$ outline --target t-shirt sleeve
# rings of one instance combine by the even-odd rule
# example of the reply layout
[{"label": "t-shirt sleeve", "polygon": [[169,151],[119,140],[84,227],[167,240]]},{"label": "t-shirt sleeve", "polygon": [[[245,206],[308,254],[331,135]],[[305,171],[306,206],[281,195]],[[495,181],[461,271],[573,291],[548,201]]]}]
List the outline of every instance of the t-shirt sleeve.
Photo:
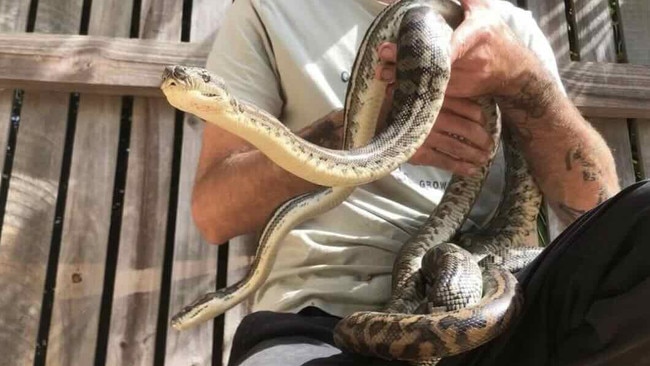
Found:
[{"label": "t-shirt sleeve", "polygon": [[545,67],[550,73],[556,81],[562,92],[566,94],[560,77],[554,52],[546,37],[534,19],[531,12],[517,7],[508,2],[501,1],[499,3],[501,16],[515,34],[525,46],[535,53]]},{"label": "t-shirt sleeve", "polygon": [[265,27],[256,10],[254,0],[236,0],[229,9],[214,41],[206,63],[206,68],[217,75],[223,78],[230,92],[239,99],[253,104],[278,117],[282,111],[283,101],[271,45],[266,33]]}]

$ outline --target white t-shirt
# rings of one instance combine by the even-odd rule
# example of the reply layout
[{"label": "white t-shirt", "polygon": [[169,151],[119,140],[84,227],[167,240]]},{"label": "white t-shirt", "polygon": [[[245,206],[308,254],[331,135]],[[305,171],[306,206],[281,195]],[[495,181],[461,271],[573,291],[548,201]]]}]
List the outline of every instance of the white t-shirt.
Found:
[{"label": "white t-shirt", "polygon": [[[269,280],[255,295],[252,309],[295,312],[308,305],[314,305],[332,314],[342,316],[355,311],[379,309],[389,297],[393,261],[399,248],[428,216],[442,196],[451,174],[441,169],[404,164],[390,175],[376,182],[358,187],[344,203],[328,212],[303,224],[291,231],[282,244]],[[266,110],[279,118],[291,129],[297,130],[311,123],[332,110],[342,108],[349,76],[356,52],[367,28],[384,5],[374,0],[237,0],[231,7],[215,41],[207,62],[207,68],[224,78],[233,94]],[[506,2],[498,1],[500,14],[522,42],[535,52],[560,83],[555,60],[549,44],[529,13]],[[479,227],[487,222],[496,208],[503,188],[503,159],[499,154],[465,228]],[[255,238],[251,235],[232,239],[231,245],[249,244]]]}]

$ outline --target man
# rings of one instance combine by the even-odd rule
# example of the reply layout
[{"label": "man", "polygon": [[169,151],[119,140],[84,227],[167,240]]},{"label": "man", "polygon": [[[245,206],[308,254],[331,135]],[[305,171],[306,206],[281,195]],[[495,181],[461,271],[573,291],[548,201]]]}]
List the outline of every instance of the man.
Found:
[{"label": "man", "polygon": [[[529,14],[505,2],[485,0],[464,0],[465,19],[452,38],[452,73],[443,108],[428,139],[411,160],[385,178],[359,188],[340,206],[299,226],[288,235],[282,245],[270,279],[254,296],[254,310],[274,310],[255,313],[244,319],[234,340],[231,363],[252,364],[377,364],[381,362],[342,353],[331,344],[331,330],[338,317],[360,310],[380,309],[389,296],[391,265],[401,244],[424,221],[441,196],[451,172],[468,176],[484,162],[491,143],[482,127],[485,122],[472,97],[487,94],[496,96],[506,124],[514,129],[533,174],[547,200],[566,225],[619,191],[612,155],[601,137],[582,117],[563,93],[551,49]],[[328,147],[340,146],[341,113],[327,113],[342,106],[353,58],[367,26],[385,4],[372,0],[237,0],[232,6],[210,54],[207,67],[223,77],[235,95],[270,112],[307,139]],[[192,204],[195,221],[207,241],[218,244],[240,235],[230,245],[239,245],[254,238],[277,206],[290,198],[319,188],[280,169],[247,143],[211,124],[206,125]],[[499,158],[464,229],[469,230],[483,226],[494,212],[503,188],[503,160]],[[377,66],[377,76],[390,82],[394,77],[395,46],[386,43],[379,49],[383,63]],[[521,360],[521,356],[494,342],[466,357],[482,353],[480,360]],[[524,287],[545,273],[538,264],[529,267],[520,278]],[[537,347],[539,365],[571,356],[550,354]],[[556,261],[547,249],[545,263]]]}]

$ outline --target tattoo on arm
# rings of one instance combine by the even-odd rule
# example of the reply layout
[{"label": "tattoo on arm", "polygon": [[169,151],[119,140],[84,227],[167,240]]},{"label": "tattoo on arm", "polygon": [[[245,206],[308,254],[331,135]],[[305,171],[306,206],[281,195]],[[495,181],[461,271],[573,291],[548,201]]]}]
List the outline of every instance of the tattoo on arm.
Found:
[{"label": "tattoo on arm", "polygon": [[578,146],[569,150],[565,157],[565,163],[567,171],[571,171],[575,168],[578,167],[582,168],[582,177],[585,182],[593,182],[598,180],[602,176],[602,172],[592,160],[585,153],[582,147]]},{"label": "tattoo on arm", "polygon": [[[581,146],[569,149],[565,156],[565,166],[567,171],[572,171],[579,170],[582,174],[583,182],[593,182],[598,184],[598,190],[595,205],[600,204],[609,198],[608,190],[602,181],[603,175],[601,171],[587,153],[585,153]],[[559,203],[557,212],[560,219],[567,225],[573,222],[580,216],[586,212],[586,210],[578,209],[570,206],[565,203]]]},{"label": "tattoo on arm", "polygon": [[553,98],[555,83],[549,78],[543,78],[533,72],[525,76],[525,80],[521,89],[517,94],[510,96],[502,96],[497,99],[498,104],[505,109],[510,109],[519,110],[525,112],[526,119],[533,118],[538,119],[544,116],[549,108]]},{"label": "tattoo on arm", "polygon": [[338,111],[330,113],[299,132],[300,135],[307,140],[317,145],[332,149],[340,149],[342,144],[343,115]]}]

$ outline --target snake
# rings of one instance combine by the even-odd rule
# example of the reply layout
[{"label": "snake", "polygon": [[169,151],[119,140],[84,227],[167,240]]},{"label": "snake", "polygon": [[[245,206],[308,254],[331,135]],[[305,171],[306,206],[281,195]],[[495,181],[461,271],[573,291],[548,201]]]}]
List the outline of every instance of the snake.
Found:
[{"label": "snake", "polygon": [[[400,0],[385,7],[366,30],[353,65],[344,105],[344,134],[341,150],[321,147],[297,136],[272,115],[233,96],[222,78],[202,68],[177,65],[165,67],[160,88],[171,105],[245,139],[282,168],[322,188],[290,199],[275,210],[259,236],[257,252],[246,276],[235,284],[201,296],[174,315],[170,324],[177,330],[186,329],[218,316],[242,301],[258,289],[269,276],[281,240],[293,227],[338,205],[350,195],[355,186],[379,179],[410,159],[429,134],[441,108],[450,74],[450,41],[453,30],[463,19],[462,8],[453,0]],[[539,193],[517,149],[503,145],[507,161],[507,194],[512,198],[503,200],[487,228],[476,234],[459,236],[459,231],[476,199],[488,172],[489,162],[471,177],[453,175],[441,200],[419,230],[400,249],[393,268],[391,297],[382,312],[356,312],[342,319],[333,331],[336,344],[347,351],[391,359],[425,362],[471,350],[501,334],[515,319],[523,301],[520,289],[511,271],[522,267],[534,259],[539,249],[522,247],[523,238],[531,231],[539,202]],[[376,49],[383,42],[397,43],[396,86],[386,128],[377,132],[377,123],[387,84],[374,77],[374,67],[380,61]],[[487,96],[476,99],[487,121],[486,128],[494,142],[490,156],[495,156],[502,132],[498,110],[493,99]],[[427,286],[443,298],[442,304],[434,297],[423,295]],[[459,270],[448,271],[450,264],[436,264],[444,257]],[[459,274],[470,267],[475,267],[469,274]],[[460,290],[448,284],[460,283]]]}]

